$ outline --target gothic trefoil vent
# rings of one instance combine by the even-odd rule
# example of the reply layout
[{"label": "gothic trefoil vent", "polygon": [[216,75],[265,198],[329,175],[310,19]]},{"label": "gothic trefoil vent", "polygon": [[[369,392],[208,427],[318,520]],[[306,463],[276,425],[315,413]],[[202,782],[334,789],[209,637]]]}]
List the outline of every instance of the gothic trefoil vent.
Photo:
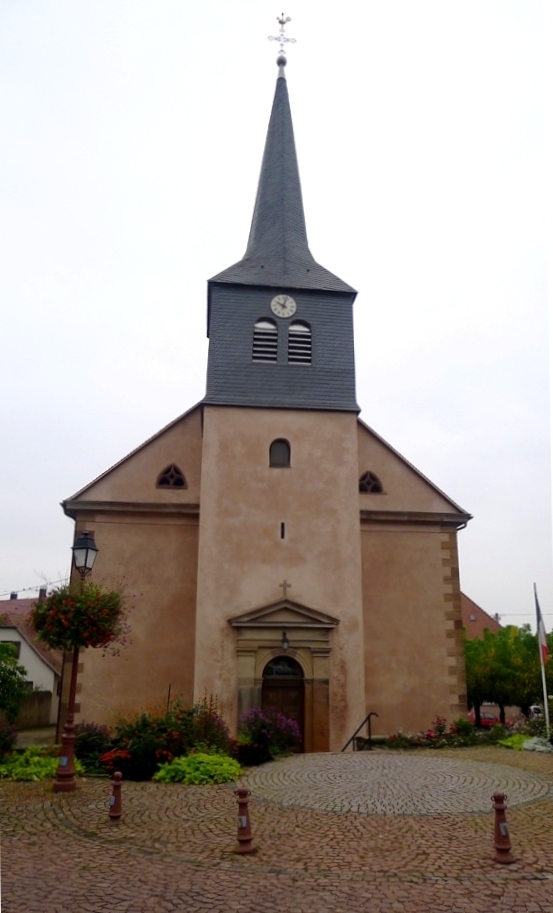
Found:
[{"label": "gothic trefoil vent", "polygon": [[277,362],[278,333],[276,324],[271,319],[261,319],[256,322],[254,328],[252,354],[252,362]]},{"label": "gothic trefoil vent", "polygon": [[369,471],[364,472],[359,479],[359,489],[360,493],[383,493],[383,488],[382,484],[376,475]]},{"label": "gothic trefoil vent", "polygon": [[312,345],[311,328],[307,323],[296,321],[290,324],[288,334],[288,364],[311,364],[312,350]]},{"label": "gothic trefoil vent", "polygon": [[171,464],[160,473],[157,480],[156,487],[161,488],[187,488],[187,483],[184,475],[180,469],[175,464]]}]

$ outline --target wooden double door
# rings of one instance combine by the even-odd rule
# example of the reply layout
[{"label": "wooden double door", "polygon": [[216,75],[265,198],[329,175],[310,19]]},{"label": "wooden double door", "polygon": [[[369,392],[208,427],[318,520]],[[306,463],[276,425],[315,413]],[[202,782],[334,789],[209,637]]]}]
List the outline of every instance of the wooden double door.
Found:
[{"label": "wooden double door", "polygon": [[275,657],[268,664],[264,671],[262,687],[262,710],[266,712],[278,712],[297,723],[301,736],[301,745],[298,750],[304,752],[304,722],[305,700],[305,687],[303,673],[300,665],[290,657]]}]

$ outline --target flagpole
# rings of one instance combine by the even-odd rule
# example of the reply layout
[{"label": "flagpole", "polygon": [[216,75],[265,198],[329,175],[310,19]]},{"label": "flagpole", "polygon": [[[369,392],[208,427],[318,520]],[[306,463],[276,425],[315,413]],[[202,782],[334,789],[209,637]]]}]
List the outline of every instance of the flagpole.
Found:
[{"label": "flagpole", "polygon": [[550,737],[550,725],[548,699],[544,659],[544,652],[547,657],[548,649],[545,628],[538,600],[536,584],[534,582],[534,592],[536,609],[538,646],[540,657],[541,671],[543,692],[544,712],[546,728],[546,735],[549,740]]},{"label": "flagpole", "polygon": [[546,682],[545,669],[544,664],[542,659],[541,664],[541,670],[543,690],[544,700],[544,710],[546,730],[546,736],[548,740],[550,737],[550,727],[549,712],[547,691]]}]

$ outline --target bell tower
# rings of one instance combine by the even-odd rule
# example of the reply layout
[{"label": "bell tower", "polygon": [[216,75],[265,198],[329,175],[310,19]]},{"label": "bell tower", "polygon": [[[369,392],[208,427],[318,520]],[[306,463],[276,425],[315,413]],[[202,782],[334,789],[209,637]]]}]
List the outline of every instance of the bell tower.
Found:
[{"label": "bell tower", "polygon": [[[208,281],[208,324],[209,348],[206,395],[203,401],[203,431],[195,650],[195,697],[200,700],[206,691],[216,694],[225,717],[233,728],[240,712],[262,704],[277,686],[262,685],[271,670],[288,667],[279,658],[285,652],[291,668],[301,672],[304,691],[296,689],[306,750],[339,750],[365,716],[363,627],[357,436],[353,327],[354,289],[315,261],[309,250],[285,70],[284,54],[277,59],[279,68],[248,244],[243,258]],[[280,581],[286,580],[291,592],[282,599]]]},{"label": "bell tower", "polygon": [[209,349],[206,404],[332,410],[359,412],[355,395],[353,316],[354,289],[316,262],[309,250],[287,84],[284,73],[285,57],[279,56],[279,70],[247,248],[242,260],[211,278],[208,284],[208,323]]}]

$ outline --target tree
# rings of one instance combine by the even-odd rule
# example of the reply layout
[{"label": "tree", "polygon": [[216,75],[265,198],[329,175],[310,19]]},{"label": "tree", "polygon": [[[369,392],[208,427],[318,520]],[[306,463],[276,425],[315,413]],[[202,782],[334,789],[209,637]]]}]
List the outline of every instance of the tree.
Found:
[{"label": "tree", "polygon": [[9,724],[16,722],[21,704],[27,693],[26,679],[27,675],[26,669],[17,662],[15,647],[9,643],[0,643],[0,708]]},{"label": "tree", "polygon": [[[485,638],[465,639],[465,654],[467,695],[469,706],[474,706],[476,726],[480,727],[480,706],[486,700],[491,689],[490,679],[491,665],[489,641]],[[485,635],[490,632],[486,631]]]},{"label": "tree", "polygon": [[531,705],[540,699],[542,692],[542,687],[540,657],[537,636],[531,633],[530,626],[526,625],[521,628],[508,627],[504,631],[509,631],[511,639],[510,647],[512,680],[510,694],[511,698],[510,703],[519,706],[522,712],[527,716]]},{"label": "tree", "polygon": [[[477,726],[480,721],[480,704],[486,701],[497,703],[500,709],[500,720],[505,723],[505,706],[519,706],[522,712],[527,716],[530,705],[542,697],[541,671],[537,637],[531,631],[529,625],[521,627],[508,626],[495,633],[485,630],[483,639],[465,640],[465,652],[468,701],[474,706]],[[553,687],[553,665],[550,661],[545,665],[549,688]],[[553,642],[553,635],[548,636]]]}]

